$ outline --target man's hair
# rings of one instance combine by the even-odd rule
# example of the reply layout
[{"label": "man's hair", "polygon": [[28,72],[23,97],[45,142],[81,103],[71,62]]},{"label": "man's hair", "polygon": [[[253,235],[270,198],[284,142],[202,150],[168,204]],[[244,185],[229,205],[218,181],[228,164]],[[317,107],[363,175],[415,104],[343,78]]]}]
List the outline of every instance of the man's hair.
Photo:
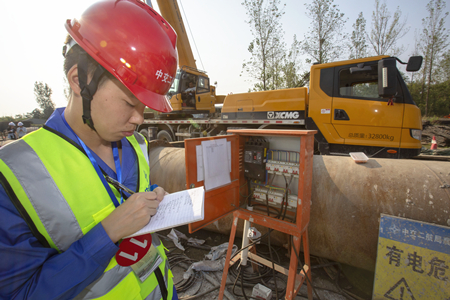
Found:
[{"label": "man's hair", "polygon": [[[88,73],[87,75],[89,79],[92,76],[96,69],[99,63],[95,60],[83,49],[77,44],[75,44],[71,47],[69,46],[74,39],[68,34],[65,41],[63,49],[63,56],[65,57],[64,62],[64,73],[67,77],[68,72],[73,66],[78,64],[80,55],[85,53],[88,60]],[[104,82],[107,78],[111,80],[116,79],[112,74],[105,70],[105,76],[102,76],[98,85],[99,88]],[[71,91],[70,85],[69,90]],[[67,50],[68,46],[70,48]]]}]

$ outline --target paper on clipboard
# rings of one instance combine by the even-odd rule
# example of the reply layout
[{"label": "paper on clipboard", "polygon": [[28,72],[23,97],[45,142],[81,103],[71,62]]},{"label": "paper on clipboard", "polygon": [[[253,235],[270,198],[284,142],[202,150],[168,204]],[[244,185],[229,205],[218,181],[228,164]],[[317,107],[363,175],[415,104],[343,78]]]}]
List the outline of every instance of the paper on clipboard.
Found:
[{"label": "paper on clipboard", "polygon": [[165,197],[158,206],[157,213],[151,218],[149,223],[137,232],[129,236],[130,237],[156,232],[167,229],[203,220],[204,218],[204,202],[205,192],[203,186],[201,187],[185,190],[163,196]]},{"label": "paper on clipboard", "polygon": [[202,141],[201,145],[202,147],[203,160],[204,172],[204,177],[205,189],[208,190],[231,183],[228,161],[227,146],[227,141],[224,137],[224,139],[219,139]]},{"label": "paper on clipboard", "polygon": [[196,148],[197,170],[197,182],[203,181],[204,179],[204,173],[203,160],[202,147],[201,145],[197,145]]},{"label": "paper on clipboard", "polygon": [[[202,145],[197,145],[196,148],[197,169],[197,182],[203,181],[205,177],[204,176],[205,173],[204,168],[203,158]],[[228,170],[231,174],[231,142],[227,140],[227,154]]]}]

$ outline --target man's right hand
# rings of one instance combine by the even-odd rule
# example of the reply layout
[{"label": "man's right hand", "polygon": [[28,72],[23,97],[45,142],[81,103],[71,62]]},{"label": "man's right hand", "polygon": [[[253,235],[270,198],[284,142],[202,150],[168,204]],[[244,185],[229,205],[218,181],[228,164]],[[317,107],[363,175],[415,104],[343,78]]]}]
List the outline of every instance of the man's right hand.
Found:
[{"label": "man's right hand", "polygon": [[118,207],[107,217],[101,222],[106,232],[113,242],[116,243],[121,239],[132,234],[141,229],[150,221],[151,216],[155,215],[159,204],[158,195],[154,192],[143,192],[131,195],[125,202]]}]

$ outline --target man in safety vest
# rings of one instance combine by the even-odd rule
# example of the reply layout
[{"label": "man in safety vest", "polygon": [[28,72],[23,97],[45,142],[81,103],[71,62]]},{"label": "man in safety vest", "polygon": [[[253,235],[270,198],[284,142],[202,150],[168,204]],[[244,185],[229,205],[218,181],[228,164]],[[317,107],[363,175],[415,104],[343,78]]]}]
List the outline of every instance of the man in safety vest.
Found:
[{"label": "man in safety vest", "polygon": [[[176,293],[164,248],[156,234],[135,243],[139,246],[149,248],[146,256],[131,266],[119,265],[119,255],[126,238],[147,224],[165,195],[164,189],[150,185],[147,141],[135,131],[137,125],[143,122],[143,113],[146,106],[161,112],[171,112],[171,106],[165,96],[171,85],[177,67],[176,34],[170,25],[150,7],[138,0],[103,0],[91,5],[79,19],[68,20],[65,25],[69,35],[63,50],[65,73],[71,90],[67,108],[57,108],[44,127],[0,149],[0,299],[177,299]],[[131,254],[126,257],[139,260]],[[146,259],[149,253],[152,259]]]}]

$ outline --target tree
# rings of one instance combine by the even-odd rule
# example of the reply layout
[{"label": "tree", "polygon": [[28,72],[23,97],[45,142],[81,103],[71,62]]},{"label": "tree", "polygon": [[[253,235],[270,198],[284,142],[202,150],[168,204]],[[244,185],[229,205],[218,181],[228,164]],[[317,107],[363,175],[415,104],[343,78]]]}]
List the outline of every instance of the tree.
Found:
[{"label": "tree", "polygon": [[429,108],[430,91],[432,83],[434,83],[433,78],[435,69],[440,58],[441,53],[443,53],[449,44],[448,39],[449,35],[447,29],[444,27],[445,23],[445,18],[448,16],[449,12],[444,12],[446,5],[442,0],[430,0],[426,7],[429,13],[428,17],[422,19],[423,30],[421,36],[421,49],[425,57],[424,62],[422,84],[422,96],[425,100],[425,116],[428,116]]},{"label": "tree", "polygon": [[334,61],[340,57],[342,50],[342,41],[345,37],[343,33],[343,28],[346,22],[344,19],[344,13],[341,13],[337,6],[333,4],[333,0],[313,0],[312,4],[305,4],[307,10],[306,15],[313,20],[307,34],[304,35],[304,40],[302,44],[302,50],[311,57],[306,60],[308,64],[313,62],[324,63]]},{"label": "tree", "polygon": [[368,35],[368,39],[374,50],[377,55],[385,55],[389,53],[397,55],[404,51],[404,47],[396,48],[396,42],[401,38],[409,31],[409,27],[406,27],[407,18],[401,22],[401,12],[398,6],[394,14],[393,19],[387,8],[386,3],[380,4],[380,0],[375,0],[375,10],[372,14],[372,26],[370,35]]},{"label": "tree", "polygon": [[32,115],[33,113],[33,116],[37,115],[37,111],[39,111],[41,115],[41,118],[48,119],[55,109],[55,105],[51,99],[52,91],[50,87],[45,83],[41,82],[35,82],[34,87],[34,93],[38,104],[41,109],[41,112],[37,109],[33,110]]},{"label": "tree", "polygon": [[35,109],[30,113],[32,118],[39,119],[44,118],[42,113],[41,110],[40,110],[37,108]]},{"label": "tree", "polygon": [[283,66],[283,79],[285,88],[293,88],[305,86],[309,81],[309,71],[301,72],[302,67],[301,63],[300,52],[300,43],[294,34],[294,40],[288,53],[286,57],[285,62]]},{"label": "tree", "polygon": [[365,29],[366,21],[364,17],[362,12],[360,12],[355,22],[352,26],[354,29],[352,32],[348,46],[350,54],[349,55],[349,59],[353,59],[362,58],[367,56],[367,50],[368,46],[366,42],[366,38],[367,34]]},{"label": "tree", "polygon": [[254,38],[247,49],[251,54],[251,58],[243,63],[243,72],[249,73],[257,82],[254,86],[253,90],[267,90],[271,88],[275,88],[280,85],[279,81],[281,77],[281,63],[283,59],[284,52],[283,33],[280,22],[281,17],[284,13],[283,8],[279,10],[280,0],[268,0],[266,4],[264,0],[245,0],[242,4],[246,7],[246,12],[249,18],[247,22],[250,26]]},{"label": "tree", "polygon": [[450,85],[450,50],[446,50],[448,51],[442,55],[442,59],[440,61],[439,66],[436,73],[436,81],[443,83],[444,82],[448,82]]}]

